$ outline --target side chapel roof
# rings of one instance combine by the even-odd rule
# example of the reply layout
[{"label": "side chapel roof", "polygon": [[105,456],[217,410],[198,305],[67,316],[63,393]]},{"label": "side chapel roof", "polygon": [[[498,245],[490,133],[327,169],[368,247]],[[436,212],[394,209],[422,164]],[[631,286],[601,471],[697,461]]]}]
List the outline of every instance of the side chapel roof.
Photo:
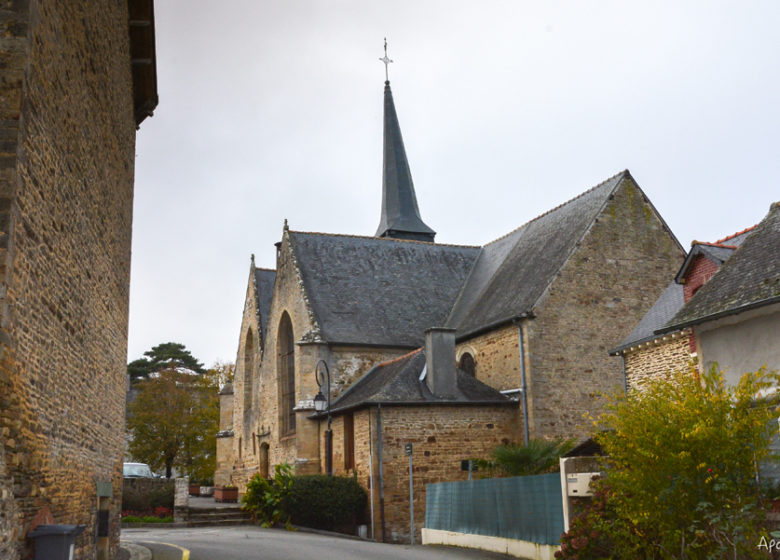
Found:
[{"label": "side chapel roof", "polygon": [[290,244],[300,270],[306,294],[325,341],[332,343],[418,348],[424,343],[424,330],[432,325],[439,325],[444,322],[480,250],[476,247],[447,245],[395,239],[289,231]]},{"label": "side chapel roof", "polygon": [[385,405],[446,404],[491,404],[516,405],[516,403],[493,388],[485,384],[461,370],[457,370],[458,397],[454,399],[439,399],[431,393],[425,382],[420,380],[421,374],[426,364],[425,349],[419,349],[401,357],[378,364],[352,385],[333,403],[332,408],[334,412],[342,411],[368,405],[381,404]]},{"label": "side chapel roof", "polygon": [[768,214],[742,243],[732,256],[711,279],[696,292],[693,296],[659,333],[669,332],[707,321],[734,314],[753,308],[780,302],[780,203],[773,203]]},{"label": "side chapel roof", "polygon": [[627,169],[573,199],[528,222],[506,235],[484,246],[475,265],[448,318],[446,326],[458,330],[457,335],[459,339],[533,312],[534,307],[614,192],[623,181],[634,182]]}]

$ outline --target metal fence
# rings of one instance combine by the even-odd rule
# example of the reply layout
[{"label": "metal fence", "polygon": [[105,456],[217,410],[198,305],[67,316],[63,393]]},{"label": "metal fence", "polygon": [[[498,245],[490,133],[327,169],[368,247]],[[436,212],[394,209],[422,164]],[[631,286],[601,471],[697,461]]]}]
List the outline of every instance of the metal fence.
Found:
[{"label": "metal fence", "polygon": [[486,479],[471,481],[428,484],[426,491],[426,528],[522,540],[547,545],[557,545],[564,530],[560,473],[507,478]]}]

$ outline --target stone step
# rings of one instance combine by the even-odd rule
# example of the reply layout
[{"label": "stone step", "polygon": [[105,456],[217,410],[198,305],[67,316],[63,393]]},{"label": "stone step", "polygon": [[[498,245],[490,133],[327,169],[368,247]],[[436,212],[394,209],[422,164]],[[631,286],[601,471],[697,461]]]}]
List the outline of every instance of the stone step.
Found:
[{"label": "stone step", "polygon": [[248,512],[244,511],[239,508],[214,508],[212,509],[190,509],[187,524],[191,526],[224,525],[238,525],[251,523],[251,516]]}]

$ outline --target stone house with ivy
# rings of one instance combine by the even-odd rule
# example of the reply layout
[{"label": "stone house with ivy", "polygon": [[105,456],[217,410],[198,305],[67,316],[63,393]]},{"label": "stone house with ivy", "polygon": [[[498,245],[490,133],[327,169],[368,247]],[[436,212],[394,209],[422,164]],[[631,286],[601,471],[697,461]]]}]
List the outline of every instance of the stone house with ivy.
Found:
[{"label": "stone house with ivy", "polygon": [[384,93],[383,201],[378,231],[372,236],[301,232],[284,225],[273,271],[250,266],[233,387],[222,395],[223,405],[233,413],[223,415],[215,484],[237,484],[241,491],[254,473],[268,474],[281,462],[293,463],[300,474],[325,472],[327,416],[314,413],[314,398],[320,390],[313,371],[323,359],[331,372],[332,460],[334,474],[354,474],[370,494],[373,538],[383,541],[409,541],[408,442],[413,445],[416,528],[423,526],[426,483],[466,478],[461,461],[488,455],[497,444],[554,436],[581,438],[589,433],[583,415],[601,410],[600,394],[623,386],[623,369],[607,352],[649,310],[686,254],[630,173],[625,170],[487,245],[459,246],[434,243],[435,232],[421,219],[389,83]]}]

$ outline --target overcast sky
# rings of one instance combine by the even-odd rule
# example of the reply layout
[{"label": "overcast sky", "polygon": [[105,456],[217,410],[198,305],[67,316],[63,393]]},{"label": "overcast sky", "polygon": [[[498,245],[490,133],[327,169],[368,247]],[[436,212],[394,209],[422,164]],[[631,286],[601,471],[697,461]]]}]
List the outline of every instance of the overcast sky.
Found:
[{"label": "overcast sky", "polygon": [[686,249],[692,240],[712,241],[758,223],[780,196],[780,1],[568,1],[303,1],[169,0],[155,2],[159,104],[154,117],[143,122],[137,138],[129,354],[133,360],[158,342],[181,341],[204,363],[235,360],[251,253],[259,266],[272,268],[285,217],[293,230],[374,235],[381,207],[382,98],[384,75],[382,40],[387,36],[392,88],[423,220],[438,232],[436,242],[483,245],[627,168]]}]

